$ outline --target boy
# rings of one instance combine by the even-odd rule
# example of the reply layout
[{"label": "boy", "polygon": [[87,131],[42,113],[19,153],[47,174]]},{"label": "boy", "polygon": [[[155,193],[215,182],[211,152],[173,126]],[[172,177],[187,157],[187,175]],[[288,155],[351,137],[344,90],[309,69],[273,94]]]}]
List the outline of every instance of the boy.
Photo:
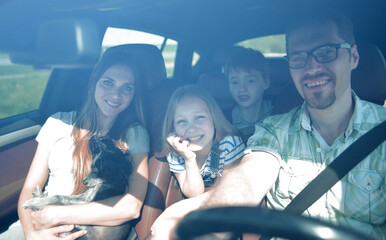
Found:
[{"label": "boy", "polygon": [[270,84],[268,65],[266,60],[262,53],[256,50],[244,48],[240,48],[231,58],[226,64],[224,71],[229,84],[229,88],[233,98],[237,104],[232,110],[232,114],[231,123],[241,131],[243,137],[243,141],[246,143],[249,137],[254,133],[255,127],[255,123],[262,121],[266,117],[271,115],[272,109],[272,102],[263,99],[264,91],[269,88]]}]

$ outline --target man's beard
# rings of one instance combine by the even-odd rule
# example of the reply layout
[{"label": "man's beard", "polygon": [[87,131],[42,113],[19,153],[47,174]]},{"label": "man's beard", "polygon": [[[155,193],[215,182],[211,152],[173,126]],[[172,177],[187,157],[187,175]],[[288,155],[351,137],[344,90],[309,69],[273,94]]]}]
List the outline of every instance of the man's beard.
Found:
[{"label": "man's beard", "polygon": [[[316,109],[325,109],[332,105],[335,101],[336,100],[336,96],[333,88],[332,90],[326,93],[323,92],[325,91],[309,93],[311,94],[307,96],[305,93],[305,100],[308,106],[308,107]],[[314,76],[306,76],[303,78],[303,82],[304,81],[308,79],[315,79],[313,78],[328,76],[330,83],[328,84],[332,84],[335,85],[335,77],[330,74],[322,73],[320,73]],[[322,95],[327,94],[327,97]],[[330,89],[325,89],[328,90]]]},{"label": "man's beard", "polygon": [[325,109],[329,107],[335,102],[336,98],[336,96],[334,92],[333,91],[329,93],[328,94],[328,95],[324,97],[322,95],[324,94],[321,92],[314,93],[312,98],[305,96],[305,100],[308,106],[308,107],[316,109]]}]

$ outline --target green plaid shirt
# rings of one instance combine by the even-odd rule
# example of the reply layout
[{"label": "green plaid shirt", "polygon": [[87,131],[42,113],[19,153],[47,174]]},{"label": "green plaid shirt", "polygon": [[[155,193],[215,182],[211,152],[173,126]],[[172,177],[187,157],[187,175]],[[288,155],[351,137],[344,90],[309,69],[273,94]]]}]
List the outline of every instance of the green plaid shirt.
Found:
[{"label": "green plaid shirt", "polygon": [[[254,151],[265,151],[275,155],[279,161],[281,166],[278,178],[272,189],[267,193],[268,206],[277,209],[284,209],[294,197],[329,164],[341,153],[357,139],[371,129],[386,119],[386,108],[359,99],[353,91],[355,107],[354,113],[347,129],[333,143],[329,151],[325,153],[315,135],[305,105],[300,106],[285,114],[268,117],[263,123],[257,123],[254,135],[249,139],[247,149]],[[386,142],[384,142],[363,160],[340,181],[308,209],[304,214],[340,225],[347,225],[379,239],[385,239],[386,197],[386,186],[385,182],[386,170]]]}]

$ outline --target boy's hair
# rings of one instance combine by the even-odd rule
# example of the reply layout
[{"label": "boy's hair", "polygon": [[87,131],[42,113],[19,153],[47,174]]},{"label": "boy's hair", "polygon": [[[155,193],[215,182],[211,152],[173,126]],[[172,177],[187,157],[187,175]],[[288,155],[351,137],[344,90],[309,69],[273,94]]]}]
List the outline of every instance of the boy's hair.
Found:
[{"label": "boy's hair", "polygon": [[351,46],[355,44],[355,39],[354,34],[353,25],[351,21],[348,17],[337,11],[321,11],[320,9],[317,11],[313,11],[302,14],[297,15],[293,20],[286,30],[286,48],[288,54],[288,40],[290,35],[297,29],[309,26],[317,27],[321,24],[330,22],[335,24],[337,28],[338,35],[346,42],[350,44]]},{"label": "boy's hair", "polygon": [[239,48],[236,52],[225,65],[224,70],[225,75],[228,77],[231,70],[238,71],[242,70],[246,71],[255,70],[259,71],[265,80],[269,79],[269,70],[267,61],[263,54],[259,51],[249,48]]},{"label": "boy's hair", "polygon": [[175,131],[174,126],[174,121],[175,110],[177,106],[182,99],[187,98],[193,97],[198,98],[204,101],[207,105],[211,115],[213,119],[215,130],[215,136],[216,140],[221,141],[224,137],[229,136],[239,136],[240,134],[239,130],[232,125],[225,117],[222,111],[217,104],[214,98],[210,94],[209,92],[195,85],[186,85],[179,88],[175,90],[170,99],[169,102],[164,120],[162,129],[161,140],[162,151],[159,153],[157,153],[157,156],[162,157],[166,156],[169,152],[175,152],[173,148],[167,143],[166,138],[170,133]]}]

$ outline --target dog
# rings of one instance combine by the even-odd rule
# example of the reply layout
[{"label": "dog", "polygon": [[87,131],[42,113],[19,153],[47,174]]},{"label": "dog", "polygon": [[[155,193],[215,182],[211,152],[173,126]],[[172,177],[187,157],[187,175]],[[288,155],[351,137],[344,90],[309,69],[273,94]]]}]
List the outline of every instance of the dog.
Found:
[{"label": "dog", "polygon": [[[128,186],[128,179],[133,170],[133,165],[131,155],[122,151],[116,147],[111,139],[104,138],[100,138],[96,136],[92,136],[89,143],[92,155],[91,171],[82,182],[87,188],[82,194],[67,196],[57,195],[49,197],[38,188],[35,188],[32,198],[24,203],[23,207],[36,211],[40,210],[49,205],[69,205],[78,204],[96,201],[123,194]],[[88,239],[127,239],[131,227],[129,222],[121,225],[115,226],[75,225],[73,232],[85,229],[88,233],[79,239],[85,240]],[[70,233],[62,233],[60,236],[68,235]]]}]

